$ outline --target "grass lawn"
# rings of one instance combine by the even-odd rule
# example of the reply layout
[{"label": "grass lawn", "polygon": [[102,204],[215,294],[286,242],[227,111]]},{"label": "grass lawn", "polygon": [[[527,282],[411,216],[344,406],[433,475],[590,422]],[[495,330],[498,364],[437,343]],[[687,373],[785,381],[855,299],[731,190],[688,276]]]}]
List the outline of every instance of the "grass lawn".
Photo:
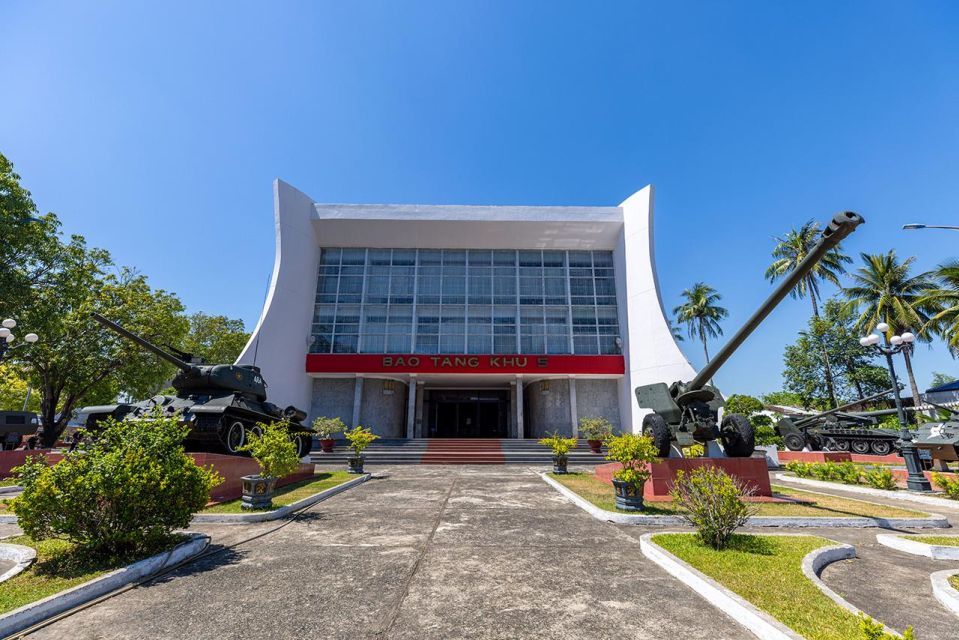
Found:
[{"label": "grass lawn", "polygon": [[[312,479],[306,479],[277,489],[273,498],[274,508],[285,506],[358,477],[345,471],[336,471],[334,472],[324,472],[315,474]],[[241,508],[242,499],[237,499],[204,508],[203,513],[246,513],[251,511]]]},{"label": "grass lawn", "polygon": [[[848,517],[924,517],[929,514],[900,508],[870,503],[852,499],[813,493],[788,487],[773,485],[773,493],[806,501],[809,503],[756,503],[758,510],[756,515],[763,516]],[[602,509],[624,513],[637,513],[617,510],[612,486],[606,484],[590,473],[573,473],[558,475],[550,473],[549,476]],[[671,515],[678,513],[678,508],[671,502],[648,502],[641,513],[652,515]]]},{"label": "grass lawn", "polygon": [[959,575],[952,575],[954,576],[950,576],[949,581],[951,586],[955,589],[959,590]]},{"label": "grass lawn", "polygon": [[[3,542],[28,546],[37,549],[37,559],[30,567],[14,577],[0,584],[0,614],[6,613],[21,606],[41,599],[80,584],[149,556],[156,552],[146,553],[129,558],[92,561],[77,555],[75,544],[61,540],[48,540],[36,542],[27,536],[3,539]],[[185,540],[185,536],[175,535],[166,549]]]},{"label": "grass lawn", "polygon": [[812,536],[769,536],[735,535],[731,546],[726,551],[716,551],[698,542],[695,534],[660,534],[652,537],[656,543],[774,617],[809,640],[847,640],[861,637],[857,618],[828,598],[802,574],[801,563],[805,555],[818,548],[835,544],[823,538]]},{"label": "grass lawn", "polygon": [[959,546],[959,535],[950,536],[934,535],[901,535],[900,538],[917,541],[925,544],[941,546]]}]

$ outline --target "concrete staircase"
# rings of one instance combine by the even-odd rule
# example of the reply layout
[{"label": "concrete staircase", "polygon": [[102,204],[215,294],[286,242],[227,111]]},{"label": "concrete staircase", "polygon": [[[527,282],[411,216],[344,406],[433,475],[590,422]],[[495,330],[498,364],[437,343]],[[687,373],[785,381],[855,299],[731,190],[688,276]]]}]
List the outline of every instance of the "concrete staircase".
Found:
[{"label": "concrete staircase", "polygon": [[[548,466],[552,464],[552,454],[549,448],[539,445],[535,439],[482,439],[425,438],[421,439],[379,439],[363,452],[367,465],[426,464],[528,464]],[[316,464],[345,464],[350,454],[345,440],[337,440],[333,453],[322,453],[317,443],[310,456],[311,461]],[[592,453],[585,440],[580,440],[578,446],[569,455],[569,466],[606,464],[605,455]]]}]

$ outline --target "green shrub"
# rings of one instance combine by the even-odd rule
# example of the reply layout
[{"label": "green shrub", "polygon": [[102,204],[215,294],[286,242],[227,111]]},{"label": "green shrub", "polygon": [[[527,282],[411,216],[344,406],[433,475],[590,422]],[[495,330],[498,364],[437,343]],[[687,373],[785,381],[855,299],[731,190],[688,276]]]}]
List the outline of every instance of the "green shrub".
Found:
[{"label": "green shrub", "polygon": [[840,482],[850,484],[859,484],[861,479],[861,469],[856,465],[851,462],[843,462],[841,463],[829,462],[823,463],[811,463],[811,473],[814,478],[825,481]]},{"label": "green shrub", "polygon": [[539,440],[538,443],[552,448],[553,455],[559,457],[564,457],[576,446],[578,442],[576,438],[567,438],[563,437],[557,433],[553,433]]},{"label": "green shrub", "polygon": [[589,440],[604,440],[612,434],[613,426],[611,422],[605,418],[601,417],[584,417],[579,419],[578,429],[581,436]]},{"label": "green shrub", "polygon": [[346,426],[342,420],[338,417],[317,417],[311,425],[320,439],[330,439],[334,434],[346,431]]},{"label": "green shrub", "polygon": [[953,479],[940,473],[932,472],[932,478],[935,484],[939,486],[949,498],[959,500],[959,477]]},{"label": "green shrub", "polygon": [[355,456],[359,457],[364,449],[368,447],[372,442],[380,437],[374,434],[370,429],[358,425],[351,430],[344,432],[344,435],[350,443],[350,447],[353,451]]},{"label": "green shrub", "polygon": [[810,478],[813,474],[813,464],[799,461],[790,461],[785,464],[785,470],[794,473],[797,477],[804,478]]},{"label": "green shrub", "polygon": [[103,422],[97,436],[82,450],[67,453],[60,462],[49,468],[44,461],[32,457],[14,471],[19,474],[23,492],[10,506],[25,534],[36,540],[59,538],[75,543],[95,557],[113,557],[152,550],[166,542],[174,530],[188,526],[193,514],[203,508],[209,500],[211,489],[223,480],[211,469],[200,468],[184,451],[182,443],[189,429],[177,417],[156,417],[119,423],[111,419]]},{"label": "green shrub", "polygon": [[782,438],[776,434],[774,427],[770,424],[764,424],[759,421],[759,417],[769,419],[768,416],[755,416],[749,419],[753,427],[755,436],[755,442],[757,446],[774,445],[778,447],[782,446],[783,442]]},{"label": "green shrub", "polygon": [[875,488],[886,490],[896,490],[897,486],[895,478],[891,470],[885,467],[881,467],[865,472],[862,476],[866,483]]},{"label": "green shrub", "polygon": [[[861,633],[861,640],[898,640],[898,636],[890,633],[885,630],[882,624],[860,612],[859,617],[859,625]],[[905,629],[902,636],[902,640],[914,640],[914,633],[911,625]]]},{"label": "green shrub", "polygon": [[755,512],[755,508],[746,503],[742,498],[753,493],[744,484],[728,475],[723,470],[710,466],[702,466],[687,474],[682,471],[677,472],[676,480],[671,490],[671,495],[676,505],[680,507],[682,517],[695,527],[702,542],[714,549],[721,550],[726,548],[734,531],[744,525],[750,516]]},{"label": "green shrub", "polygon": [[607,452],[606,459],[622,464],[623,468],[613,474],[613,478],[640,488],[649,479],[651,472],[649,465],[658,459],[658,451],[653,442],[652,438],[629,433],[613,436],[607,440]]},{"label": "green shrub", "polygon": [[281,422],[258,423],[261,433],[249,433],[247,443],[238,449],[250,453],[254,460],[259,464],[263,477],[281,478],[291,474],[299,469],[300,460],[297,456],[297,448],[285,424]]}]

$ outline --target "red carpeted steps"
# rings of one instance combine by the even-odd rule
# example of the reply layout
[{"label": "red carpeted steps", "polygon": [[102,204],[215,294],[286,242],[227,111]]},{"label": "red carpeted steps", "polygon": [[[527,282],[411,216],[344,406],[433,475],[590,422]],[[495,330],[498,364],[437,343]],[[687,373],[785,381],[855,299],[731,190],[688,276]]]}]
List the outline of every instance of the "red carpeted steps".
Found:
[{"label": "red carpeted steps", "polygon": [[505,459],[500,441],[496,439],[469,439],[435,438],[428,440],[425,452],[420,460],[420,464],[505,464]]}]

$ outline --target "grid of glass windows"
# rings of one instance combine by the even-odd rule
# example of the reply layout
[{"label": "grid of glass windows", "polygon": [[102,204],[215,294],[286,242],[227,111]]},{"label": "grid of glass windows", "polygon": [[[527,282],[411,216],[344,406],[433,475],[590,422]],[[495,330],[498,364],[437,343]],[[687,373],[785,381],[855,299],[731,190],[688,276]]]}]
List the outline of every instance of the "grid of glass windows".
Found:
[{"label": "grid of glass windows", "polygon": [[618,322],[612,251],[511,250],[472,250],[324,248],[321,252],[313,326],[311,353],[515,354],[617,354]]}]

